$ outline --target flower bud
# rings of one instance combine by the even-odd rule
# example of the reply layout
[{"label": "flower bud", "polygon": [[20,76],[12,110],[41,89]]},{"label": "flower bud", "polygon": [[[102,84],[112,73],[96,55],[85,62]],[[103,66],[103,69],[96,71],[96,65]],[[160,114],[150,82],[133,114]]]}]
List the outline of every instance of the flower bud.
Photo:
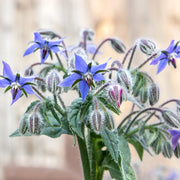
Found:
[{"label": "flower bud", "polygon": [[90,115],[90,121],[91,127],[96,134],[99,134],[101,130],[104,123],[104,118],[105,120],[103,112],[99,110],[94,110]]},{"label": "flower bud", "polygon": [[139,42],[139,47],[142,52],[147,55],[150,56],[155,53],[156,49],[156,47],[155,43],[148,39],[140,39]]},{"label": "flower bud", "polygon": [[161,152],[161,149],[162,143],[160,138],[158,138],[151,144],[152,148],[157,155]]},{"label": "flower bud", "polygon": [[180,114],[180,101],[177,101],[176,104],[176,111],[179,116]]},{"label": "flower bud", "polygon": [[33,69],[30,67],[31,68],[27,68],[24,73],[24,76],[32,76],[34,73]]},{"label": "flower bud", "polygon": [[30,114],[25,113],[21,119],[20,121],[19,128],[19,133],[23,135],[26,133],[28,127],[27,126],[27,119],[29,115]]},{"label": "flower bud", "polygon": [[174,151],[174,155],[178,158],[180,157],[180,145],[179,142]]},{"label": "flower bud", "polygon": [[49,91],[54,94],[55,94],[57,90],[61,90],[62,89],[58,86],[57,86],[62,80],[62,79],[59,72],[55,70],[51,70],[48,74],[46,79],[46,83],[48,91]]},{"label": "flower bud", "polygon": [[165,157],[171,158],[172,156],[173,149],[172,148],[171,144],[168,142],[164,142],[162,145],[162,153],[164,156]]},{"label": "flower bud", "polygon": [[146,87],[142,87],[140,90],[140,99],[141,103],[144,103],[142,104],[146,103],[146,102],[148,98],[148,89]]},{"label": "flower bud", "polygon": [[114,129],[115,125],[114,124],[114,120],[112,114],[109,112],[105,112],[105,126],[110,130]]},{"label": "flower bud", "polygon": [[132,88],[132,80],[131,76],[129,72],[125,70],[122,70],[118,72],[117,75],[117,82],[121,84],[121,86],[125,87],[128,91],[129,90]]},{"label": "flower bud", "polygon": [[137,75],[136,80],[135,78],[135,82],[133,86],[133,93],[134,97],[137,97],[139,95],[140,91],[140,90],[144,84],[144,81],[142,77],[141,79],[141,77]]},{"label": "flower bud", "polygon": [[124,45],[120,39],[116,38],[112,38],[110,42],[111,42],[111,45],[116,52],[121,53],[125,53],[126,49],[125,45]]},{"label": "flower bud", "polygon": [[118,107],[120,108],[121,101],[122,91],[123,91],[120,85],[112,85],[111,87],[110,85],[109,91],[109,95],[112,100],[116,102]]},{"label": "flower bud", "polygon": [[57,38],[55,37],[60,38],[60,36],[56,33],[54,31],[43,29],[45,30],[40,30],[39,33],[43,36],[45,37],[43,38],[47,38],[50,39],[48,38],[52,39]]},{"label": "flower bud", "polygon": [[80,37],[83,39],[86,33],[86,36],[87,40],[92,41],[95,34],[95,33],[92,29],[88,28],[87,29],[83,29],[80,33]]},{"label": "flower bud", "polygon": [[28,129],[31,134],[38,134],[36,135],[40,134],[40,129],[42,125],[42,119],[40,114],[38,113],[31,113],[27,121]]},{"label": "flower bud", "polygon": [[177,115],[172,112],[168,110],[164,110],[162,114],[162,116],[165,122],[171,126],[173,127],[180,128],[180,119]]},{"label": "flower bud", "polygon": [[159,92],[160,94],[159,90],[159,87],[156,85],[158,84],[152,83],[149,88],[149,102],[151,106],[152,106],[158,102],[159,98]]}]

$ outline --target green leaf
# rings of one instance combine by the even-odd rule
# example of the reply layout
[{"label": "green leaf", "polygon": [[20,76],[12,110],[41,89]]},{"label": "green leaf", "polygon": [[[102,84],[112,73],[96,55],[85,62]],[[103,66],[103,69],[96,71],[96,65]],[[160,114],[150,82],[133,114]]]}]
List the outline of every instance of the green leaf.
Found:
[{"label": "green leaf", "polygon": [[103,128],[101,131],[101,136],[105,145],[107,148],[113,160],[117,163],[118,161],[119,156],[118,151],[118,135],[117,130],[113,130],[113,131],[106,129],[108,128]]},{"label": "green leaf", "polygon": [[82,99],[80,98],[72,102],[72,106],[71,104],[68,115],[68,119],[70,127],[79,137],[84,138],[83,133],[82,127],[82,123],[80,121],[81,107],[82,103]]},{"label": "green leaf", "polygon": [[[21,133],[20,134],[19,129],[18,129],[15,131],[10,135],[8,136],[11,137],[18,137],[22,136]],[[27,131],[23,136],[31,136],[31,134]]]},{"label": "green leaf", "polygon": [[120,167],[119,164],[114,162],[111,157],[107,155],[107,157],[106,155],[102,164],[102,166],[107,170],[109,170],[111,177],[117,180],[124,180],[123,177],[123,175]]},{"label": "green leaf", "polygon": [[128,142],[133,145],[137,152],[139,156],[139,157],[141,160],[141,162],[143,158],[143,154],[144,150],[143,147],[139,142],[132,138],[131,138],[127,140],[129,141]]},{"label": "green leaf", "polygon": [[101,94],[97,96],[97,97],[104,106],[115,113],[119,115],[120,111],[119,108],[115,102],[110,99],[107,95],[105,97],[104,93],[102,94],[101,92]]},{"label": "green leaf", "polygon": [[135,180],[136,178],[135,179],[135,174],[131,166],[130,167],[131,156],[128,144],[126,140],[125,140],[123,136],[119,136],[118,149],[119,149],[120,161],[120,165],[123,176],[123,179],[126,180]]},{"label": "green leaf", "polygon": [[56,138],[62,135],[63,134],[69,134],[69,132],[64,129],[60,127],[48,127],[44,128],[40,134],[43,135],[44,135],[48,136],[52,138]]}]

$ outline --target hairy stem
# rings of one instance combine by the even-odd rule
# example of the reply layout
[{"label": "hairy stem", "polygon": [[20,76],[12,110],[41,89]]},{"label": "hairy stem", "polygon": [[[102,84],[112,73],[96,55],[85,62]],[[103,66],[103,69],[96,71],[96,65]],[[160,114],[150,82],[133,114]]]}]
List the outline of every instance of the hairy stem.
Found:
[{"label": "hairy stem", "polygon": [[152,110],[158,111],[162,113],[162,110],[159,108],[152,107],[144,109],[141,111],[136,115],[128,126],[125,132],[126,135],[127,133],[128,132],[130,128],[139,116],[143,113],[147,111]]},{"label": "hairy stem", "polygon": [[113,40],[110,38],[106,38],[108,39],[103,40],[99,45],[94,53],[92,57],[92,60],[94,60],[96,55],[101,47],[105,42]]}]

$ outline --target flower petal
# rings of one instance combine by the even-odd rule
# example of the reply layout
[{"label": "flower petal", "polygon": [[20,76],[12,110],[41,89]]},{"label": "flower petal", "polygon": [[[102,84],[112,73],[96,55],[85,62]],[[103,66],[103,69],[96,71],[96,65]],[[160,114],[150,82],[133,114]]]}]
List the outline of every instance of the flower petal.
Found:
[{"label": "flower petal", "polygon": [[25,78],[20,76],[19,83],[21,85],[26,84],[24,83],[32,82],[34,80],[35,76],[33,77],[25,77]]},{"label": "flower petal", "polygon": [[158,57],[156,58],[151,61],[150,65],[154,65],[158,64],[159,61],[164,59],[168,57],[163,53]]},{"label": "flower petal", "polygon": [[[21,96],[21,92],[23,92],[19,89],[14,99],[12,99],[12,101],[11,105],[15,103]],[[13,98],[13,90],[11,88],[11,92]]]},{"label": "flower petal", "polygon": [[6,62],[2,61],[3,63],[3,76],[14,82],[15,81],[16,75],[14,75],[10,67]]},{"label": "flower petal", "polygon": [[178,143],[179,137],[179,135],[175,136],[174,137],[173,135],[172,140],[173,149],[174,151]]},{"label": "flower petal", "polygon": [[64,79],[58,86],[60,86],[67,87],[72,85],[75,80],[83,78],[80,76],[82,75],[80,75],[76,73],[75,73],[70,76]]},{"label": "flower petal", "polygon": [[41,36],[39,32],[35,32],[34,35],[34,41],[37,42],[42,43],[44,41]]},{"label": "flower petal", "polygon": [[79,88],[82,98],[83,103],[85,99],[88,94],[89,90],[89,85],[88,87],[87,83],[83,80],[79,82]]},{"label": "flower petal", "polygon": [[23,56],[29,55],[29,54],[33,53],[36,49],[40,47],[39,44],[35,43],[36,44],[31,45],[25,52]]},{"label": "flower petal", "polygon": [[170,133],[171,136],[175,136],[179,134],[180,134],[180,130],[174,130],[168,129],[170,130],[166,130]]},{"label": "flower petal", "polygon": [[166,66],[168,62],[168,60],[166,59],[162,59],[164,60],[161,60],[158,66],[157,74],[163,70]]},{"label": "flower petal", "polygon": [[100,70],[104,70],[107,65],[108,61],[111,59],[110,57],[107,62],[106,62],[103,64],[99,65],[95,65],[91,66],[91,73],[93,74]]},{"label": "flower petal", "polygon": [[3,79],[1,80],[0,81],[0,87],[6,87],[10,85],[11,84],[7,79]]},{"label": "flower petal", "polygon": [[99,82],[97,81],[105,80],[104,76],[101,74],[97,73],[93,76],[93,80]]},{"label": "flower petal", "polygon": [[50,48],[54,53],[56,53],[60,51],[60,49],[56,46],[54,46]]},{"label": "flower petal", "polygon": [[58,41],[49,41],[48,45],[51,49],[52,46],[58,46],[61,42],[62,44],[62,41],[66,38],[62,38]]},{"label": "flower petal", "polygon": [[75,68],[78,72],[79,71],[83,73],[86,73],[88,69],[88,66],[84,59],[80,56],[76,54],[75,55]]},{"label": "flower petal", "polygon": [[[87,50],[90,54],[94,54],[97,48],[96,45],[92,44],[87,44]],[[98,54],[102,54],[99,50],[97,53]]]},{"label": "flower petal", "polygon": [[23,88],[27,94],[32,94],[36,95],[40,100],[42,98],[40,97],[35,93],[30,85],[25,85],[21,88]]},{"label": "flower petal", "polygon": [[166,50],[168,53],[172,53],[174,51],[175,43],[174,45],[175,40],[172,40],[170,44]]}]

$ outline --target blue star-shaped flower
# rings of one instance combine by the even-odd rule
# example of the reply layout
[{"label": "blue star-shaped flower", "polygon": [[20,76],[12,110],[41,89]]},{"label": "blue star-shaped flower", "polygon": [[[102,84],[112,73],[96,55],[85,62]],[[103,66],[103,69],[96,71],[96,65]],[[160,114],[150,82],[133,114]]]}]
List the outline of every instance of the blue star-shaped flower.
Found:
[{"label": "blue star-shaped flower", "polygon": [[11,89],[12,98],[12,102],[11,105],[15,102],[21,97],[22,93],[23,92],[27,97],[27,94],[35,94],[32,89],[30,85],[32,81],[33,81],[35,77],[31,77],[25,78],[21,77],[20,74],[17,73],[16,75],[14,74],[13,73],[10,67],[7,63],[3,61],[3,76],[1,76],[3,79],[0,80],[0,87],[6,88],[5,92]]},{"label": "blue star-shaped flower", "polygon": [[178,143],[180,136],[180,130],[167,130],[170,134],[172,136],[172,140],[173,150],[175,150],[175,149],[178,144]]},{"label": "blue star-shaped flower", "polygon": [[166,50],[162,51],[161,52],[160,56],[152,60],[151,65],[155,65],[159,63],[157,73],[161,72],[166,66],[169,62],[169,64],[171,63],[175,69],[176,67],[176,58],[180,58],[180,46],[178,46],[179,41],[175,45],[174,40],[172,40],[169,46]]},{"label": "blue star-shaped flower", "polygon": [[93,81],[99,82],[97,81],[105,80],[104,76],[102,74],[98,74],[104,70],[107,64],[107,62],[103,64],[99,65],[95,65],[87,64],[84,59],[76,54],[75,55],[75,69],[73,74],[62,81],[59,85],[60,86],[62,86],[67,87],[72,85],[77,82],[79,82],[79,88],[82,98],[83,103],[88,93],[90,88],[93,84]]},{"label": "blue star-shaped flower", "polygon": [[41,63],[42,64],[47,59],[49,55],[52,56],[52,52],[55,53],[59,52],[61,50],[58,47],[63,40],[65,38],[62,38],[58,41],[50,41],[46,40],[41,37],[40,33],[36,32],[34,34],[34,44],[29,47],[25,52],[23,56],[24,56],[28,55],[32,53],[38,49],[40,49]]}]

